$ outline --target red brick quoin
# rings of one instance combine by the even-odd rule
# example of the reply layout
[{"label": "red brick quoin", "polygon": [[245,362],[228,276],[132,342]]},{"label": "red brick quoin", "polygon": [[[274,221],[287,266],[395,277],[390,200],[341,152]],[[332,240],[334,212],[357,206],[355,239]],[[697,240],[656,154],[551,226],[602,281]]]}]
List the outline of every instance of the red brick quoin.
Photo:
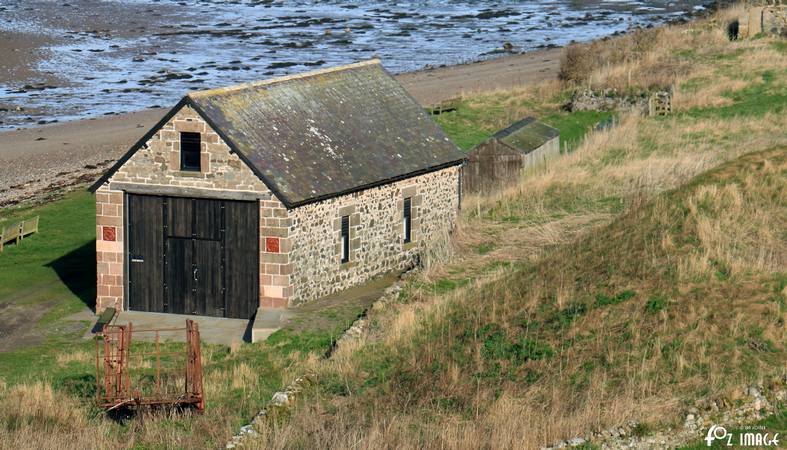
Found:
[{"label": "red brick quoin", "polygon": [[271,253],[279,253],[280,249],[279,242],[279,238],[275,237],[266,237],[265,246],[266,250],[264,251]]},{"label": "red brick quoin", "polygon": [[116,241],[116,227],[108,226],[104,226],[102,232],[102,240],[107,241]]}]

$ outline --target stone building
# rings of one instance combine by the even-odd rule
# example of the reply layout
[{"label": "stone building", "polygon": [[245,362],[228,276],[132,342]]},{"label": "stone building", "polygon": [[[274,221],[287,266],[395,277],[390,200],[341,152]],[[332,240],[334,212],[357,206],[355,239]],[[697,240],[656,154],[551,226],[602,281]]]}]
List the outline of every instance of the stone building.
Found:
[{"label": "stone building", "polygon": [[259,308],[292,307],[363,282],[381,273],[410,267],[429,243],[452,228],[459,207],[460,167],[465,157],[417,103],[375,60],[214,90],[190,93],[175,106],[104,175],[90,188],[96,194],[97,228],[97,307],[248,318]]},{"label": "stone building", "polygon": [[787,4],[780,0],[771,0],[769,1],[755,1],[745,7],[741,16],[734,22],[730,26],[729,34],[731,38],[752,38],[761,33],[787,37]]},{"label": "stone building", "polygon": [[469,151],[467,164],[462,170],[462,190],[466,193],[490,192],[518,180],[526,169],[560,154],[559,131],[530,117],[518,121],[489,138]]}]

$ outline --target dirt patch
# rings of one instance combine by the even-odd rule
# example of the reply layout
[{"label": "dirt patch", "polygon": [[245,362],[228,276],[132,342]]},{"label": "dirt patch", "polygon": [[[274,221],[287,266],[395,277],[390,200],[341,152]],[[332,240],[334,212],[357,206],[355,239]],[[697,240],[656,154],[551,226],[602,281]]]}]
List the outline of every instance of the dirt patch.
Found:
[{"label": "dirt patch", "polygon": [[54,303],[36,304],[34,308],[27,305],[22,305],[10,303],[0,303],[0,352],[10,351],[42,343],[46,336],[41,331],[36,329],[36,324],[54,305]]}]

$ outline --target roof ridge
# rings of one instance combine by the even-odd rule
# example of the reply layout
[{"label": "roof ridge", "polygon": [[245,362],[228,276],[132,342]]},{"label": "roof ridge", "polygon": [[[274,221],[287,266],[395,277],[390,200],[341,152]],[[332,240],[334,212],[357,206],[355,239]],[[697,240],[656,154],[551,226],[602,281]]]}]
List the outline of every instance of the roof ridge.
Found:
[{"label": "roof ridge", "polygon": [[194,99],[215,95],[224,94],[244,89],[270,85],[286,81],[305,78],[362,67],[370,65],[381,64],[380,59],[374,58],[369,60],[343,65],[331,67],[277,77],[234,85],[206,90],[189,92],[187,96]]}]

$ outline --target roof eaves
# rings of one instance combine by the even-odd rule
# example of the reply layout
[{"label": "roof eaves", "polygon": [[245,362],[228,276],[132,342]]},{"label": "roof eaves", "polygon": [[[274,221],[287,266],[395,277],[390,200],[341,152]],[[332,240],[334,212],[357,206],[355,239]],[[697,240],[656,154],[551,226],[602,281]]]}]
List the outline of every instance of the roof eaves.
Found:
[{"label": "roof eaves", "polygon": [[358,186],[342,191],[334,193],[311,198],[293,203],[287,209],[295,208],[350,194],[400,181],[462,164],[466,161],[467,157],[463,158],[416,171],[377,181]]}]

